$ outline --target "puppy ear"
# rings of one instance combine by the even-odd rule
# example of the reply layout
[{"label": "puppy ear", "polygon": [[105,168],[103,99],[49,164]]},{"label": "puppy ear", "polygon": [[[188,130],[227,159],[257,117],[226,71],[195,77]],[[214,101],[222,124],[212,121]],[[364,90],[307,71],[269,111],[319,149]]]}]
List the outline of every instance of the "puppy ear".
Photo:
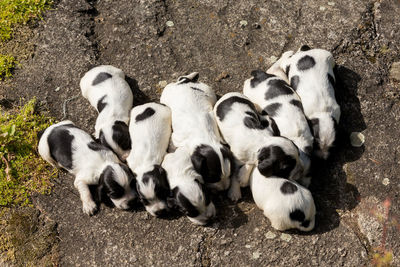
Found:
[{"label": "puppy ear", "polygon": [[98,185],[97,189],[97,193],[96,198],[97,199],[99,203],[103,203],[107,206],[109,207],[113,207],[114,206],[111,200],[107,195],[105,182],[104,175],[104,171],[100,176]]},{"label": "puppy ear", "polygon": [[272,150],[271,147],[264,147],[258,151],[258,163],[257,167],[259,171],[263,176],[268,177],[272,176],[274,170],[273,168],[274,162],[272,158],[271,151]]},{"label": "puppy ear", "polygon": [[217,154],[212,147],[205,145],[199,145],[196,149],[192,155],[191,158],[192,163],[196,171],[202,176],[205,183],[214,183],[220,181],[221,171],[221,163],[220,159]]},{"label": "puppy ear", "polygon": [[112,127],[112,138],[123,150],[127,150],[131,149],[131,141],[129,132],[129,128],[127,124],[121,121],[115,121],[113,126]]},{"label": "puppy ear", "polygon": [[299,50],[302,51],[307,51],[312,49],[307,45],[302,45]]},{"label": "puppy ear", "polygon": [[177,208],[177,202],[176,197],[179,191],[179,188],[177,187],[175,187],[171,192],[169,197],[167,197],[167,204],[168,208],[173,209]]},{"label": "puppy ear", "polygon": [[193,82],[197,82],[199,77],[199,73],[195,72],[192,73],[188,75],[179,77],[178,79],[178,83],[182,84],[184,83]]},{"label": "puppy ear", "polygon": [[203,192],[204,196],[205,205],[209,205],[211,201],[210,194],[210,192],[208,188],[197,179],[195,179],[195,182],[198,183],[199,186]]},{"label": "puppy ear", "polygon": [[160,183],[163,187],[170,188],[169,183],[167,178],[167,174],[164,168],[163,169],[160,165],[156,164],[155,166],[154,164],[154,170],[157,174],[156,173],[156,177],[158,177]]}]

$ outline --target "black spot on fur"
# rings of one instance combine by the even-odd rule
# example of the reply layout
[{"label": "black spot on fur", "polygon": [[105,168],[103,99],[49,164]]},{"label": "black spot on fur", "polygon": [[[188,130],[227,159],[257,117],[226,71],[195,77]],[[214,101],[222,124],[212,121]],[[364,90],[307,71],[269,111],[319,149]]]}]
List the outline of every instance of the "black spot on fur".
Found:
[{"label": "black spot on fur", "polygon": [[312,146],[306,146],[304,150],[305,153],[309,155],[311,155],[313,149]]},{"label": "black spot on fur", "polygon": [[332,87],[336,86],[335,85],[335,79],[332,75],[328,73],[327,76],[328,76],[328,80]]},{"label": "black spot on fur", "polygon": [[245,117],[243,121],[245,126],[248,128],[253,129],[260,129],[260,130],[264,129],[268,127],[269,123],[268,121],[261,118],[256,113],[248,111],[245,112],[248,116]]},{"label": "black spot on fur", "polygon": [[282,105],[281,103],[274,103],[272,104],[271,104],[266,107],[265,107],[263,111],[268,115],[272,117],[276,116],[278,111]]},{"label": "black spot on fur", "polygon": [[302,47],[301,45],[300,51],[307,51],[312,49],[307,45],[303,45]]},{"label": "black spot on fur", "polygon": [[231,106],[235,103],[240,103],[244,104],[248,106],[256,113],[256,109],[253,103],[247,99],[242,97],[237,96],[233,96],[229,98],[228,98],[223,101],[217,106],[216,113],[219,119],[222,121],[226,115],[231,110]]},{"label": "black spot on fur", "polygon": [[39,130],[41,131],[37,132],[37,138],[39,142],[41,138],[46,129],[42,129],[44,130]]},{"label": "black spot on fur", "polygon": [[290,101],[290,105],[291,104],[298,107],[302,112],[304,112],[303,109],[302,103],[298,100],[294,99]]},{"label": "black spot on fur", "polygon": [[298,189],[296,185],[288,181],[285,181],[282,185],[280,189],[280,191],[284,194],[294,194]]},{"label": "black spot on fur", "polygon": [[204,184],[200,183],[200,181],[196,179],[195,180],[195,181],[199,186],[200,187],[202,192],[203,192],[205,205],[207,206],[211,203],[211,199],[209,190]]},{"label": "black spot on fur", "polygon": [[112,128],[113,132],[112,137],[113,141],[118,144],[118,146],[122,148],[123,150],[127,150],[131,149],[131,142],[128,125],[125,123],[121,121],[115,121],[113,126]]},{"label": "black spot on fur", "polygon": [[97,109],[99,113],[107,106],[107,103],[102,101],[105,99],[106,95],[105,95],[99,99],[97,103]]},{"label": "black spot on fur", "polygon": [[[149,183],[150,179],[151,181],[152,179],[154,186],[155,197],[159,200],[163,200],[166,201],[167,198],[170,194],[170,189],[169,184],[167,180],[167,175],[164,169],[159,165],[154,165],[153,170],[145,173],[144,172],[142,180],[145,185]],[[145,197],[140,192],[140,190],[138,190],[142,201]]]},{"label": "black spot on fur", "polygon": [[302,222],[305,220],[305,216],[304,212],[298,209],[293,210],[295,211],[290,212],[290,216],[289,214],[291,220],[295,221]]},{"label": "black spot on fur", "polygon": [[94,151],[109,150],[109,148],[101,144],[94,141],[91,141],[91,142],[87,144],[88,148]]},{"label": "black spot on fur", "polygon": [[93,81],[92,84],[94,86],[101,83],[106,80],[112,77],[112,75],[106,72],[100,72]]},{"label": "black spot on fur", "polygon": [[215,183],[221,180],[221,163],[220,159],[218,155],[213,148],[207,145],[201,145],[196,148],[191,157],[191,160],[195,170],[202,176],[205,183]]},{"label": "black spot on fur", "polygon": [[178,81],[181,84],[192,82],[194,83],[198,81],[199,75],[198,73],[192,78],[191,79],[185,76],[179,78]]},{"label": "black spot on fur", "polygon": [[111,166],[107,166],[103,171],[100,176],[99,183],[99,189],[101,192],[101,196],[102,202],[105,198],[118,199],[124,196],[124,188],[114,179],[116,179],[114,170]]},{"label": "black spot on fur", "polygon": [[296,164],[296,160],[291,156],[285,154],[281,147],[277,146],[271,146],[267,147],[263,147],[258,153],[258,165],[257,167],[261,174],[266,177],[275,176],[282,178],[289,178],[291,171],[295,168]]},{"label": "black spot on fur", "polygon": [[265,94],[265,99],[267,100],[283,95],[290,95],[294,93],[292,89],[284,80],[278,79],[273,79],[268,81],[268,85],[269,87]]},{"label": "black spot on fur", "polygon": [[306,228],[308,228],[310,224],[310,220],[306,220],[302,222],[301,225],[302,226]]},{"label": "black spot on fur", "polygon": [[296,76],[291,77],[290,81],[290,85],[293,89],[294,90],[296,91],[298,87],[299,82],[300,80],[298,75],[294,75]]},{"label": "black spot on fur", "polygon": [[135,121],[138,122],[146,119],[150,117],[155,114],[155,110],[153,108],[149,107],[147,107],[144,111],[136,116]]},{"label": "black spot on fur", "polygon": [[297,66],[298,70],[303,71],[307,70],[313,67],[316,63],[313,57],[306,55],[300,59],[299,60],[297,63]]},{"label": "black spot on fur", "polygon": [[204,91],[200,89],[195,87],[189,87],[192,89],[196,91],[198,91],[202,92]]},{"label": "black spot on fur", "polygon": [[270,118],[271,122],[271,127],[273,131],[275,137],[276,136],[280,136],[280,131],[274,119],[272,118]]},{"label": "black spot on fur", "polygon": [[291,65],[287,65],[285,69],[285,73],[287,77],[288,76],[289,78],[290,66]]},{"label": "black spot on fur", "polygon": [[250,86],[253,88],[267,79],[271,77],[275,77],[275,75],[269,74],[261,70],[253,70],[250,75],[254,77],[250,80]]},{"label": "black spot on fur", "polygon": [[104,146],[111,150],[112,150],[112,149],[108,143],[102,130],[100,130],[98,141]]},{"label": "black spot on fur", "polygon": [[179,193],[177,197],[177,201],[179,206],[180,206],[182,212],[187,216],[193,218],[199,216],[200,213],[199,212],[196,208],[183,194]]},{"label": "black spot on fur", "polygon": [[59,164],[65,169],[70,170],[73,168],[72,155],[73,151],[72,147],[72,143],[75,137],[68,131],[69,126],[65,125],[61,125],[52,129],[52,130],[48,136],[48,143],[51,157]]},{"label": "black spot on fur", "polygon": [[308,123],[311,131],[315,139],[319,139],[319,119],[317,118],[313,118],[315,119],[308,120]]},{"label": "black spot on fur", "polygon": [[228,159],[230,162],[230,172],[231,176],[233,174],[236,167],[235,162],[235,158],[233,154],[230,149],[230,147],[223,144],[221,145],[223,145],[220,149],[222,155],[224,160]]}]

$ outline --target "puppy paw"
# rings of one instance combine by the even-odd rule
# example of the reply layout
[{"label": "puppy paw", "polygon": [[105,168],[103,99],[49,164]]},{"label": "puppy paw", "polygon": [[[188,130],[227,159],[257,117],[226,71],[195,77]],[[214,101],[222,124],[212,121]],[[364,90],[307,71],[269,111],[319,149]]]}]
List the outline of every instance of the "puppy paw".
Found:
[{"label": "puppy paw", "polygon": [[83,212],[88,215],[91,216],[95,214],[98,209],[96,203],[92,201],[90,202],[84,202],[82,208]]},{"label": "puppy paw", "polygon": [[241,191],[239,187],[231,187],[228,192],[228,198],[233,201],[235,202],[242,198],[241,194]]}]

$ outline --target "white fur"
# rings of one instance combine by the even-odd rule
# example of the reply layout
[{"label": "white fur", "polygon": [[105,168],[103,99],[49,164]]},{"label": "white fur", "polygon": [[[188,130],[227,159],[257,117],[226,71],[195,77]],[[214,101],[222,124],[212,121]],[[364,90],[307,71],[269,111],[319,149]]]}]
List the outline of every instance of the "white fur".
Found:
[{"label": "white fur", "polygon": [[136,196],[135,192],[130,188],[130,182],[126,174],[119,165],[120,162],[118,158],[111,150],[107,149],[96,151],[89,148],[88,144],[94,140],[89,134],[78,128],[68,128],[69,134],[71,134],[74,138],[72,142],[72,158],[73,168],[69,169],[61,165],[52,158],[48,142],[48,136],[55,127],[74,123],[68,120],[53,125],[47,128],[44,132],[39,141],[38,150],[43,159],[56,167],[66,169],[75,176],[74,185],[79,192],[83,207],[82,206],[83,212],[89,215],[93,215],[97,209],[96,203],[93,200],[88,186],[98,184],[100,175],[107,166],[111,166],[115,173],[116,182],[125,189],[124,197],[117,200],[111,199],[116,207],[122,209],[128,209],[128,202]]},{"label": "white fur", "polygon": [[[320,148],[316,150],[316,154],[321,157],[326,159],[329,155],[329,149],[333,144],[335,137],[335,132],[331,115],[338,125],[340,117],[340,108],[336,101],[334,89],[328,79],[328,73],[335,79],[333,68],[335,65],[334,58],[330,52],[322,49],[312,49],[307,51],[297,51],[295,54],[292,50],[284,53],[279,61],[280,68],[284,70],[290,65],[288,76],[289,82],[295,75],[299,76],[300,81],[296,90],[302,101],[306,117],[310,120],[315,118],[319,119],[319,142]],[[300,59],[306,55],[310,56],[314,59],[316,64],[310,69],[302,71],[298,69],[297,64]]]},{"label": "white fur", "polygon": [[[170,107],[172,116],[172,127],[173,131],[171,136],[172,142],[175,147],[185,147],[192,153],[198,146],[203,144],[212,147],[220,159],[222,172],[219,183],[207,184],[210,188],[221,190],[227,189],[230,183],[230,164],[229,160],[224,159],[220,149],[223,147],[221,143],[222,139],[219,133],[217,124],[213,112],[213,106],[216,101],[216,96],[213,90],[205,84],[200,82],[183,82],[185,78],[191,79],[199,74],[193,73],[179,78],[177,82],[168,84],[164,89],[160,98],[160,102]],[[196,88],[200,90],[195,90],[190,87]]]},{"label": "white fur", "polygon": [[[131,151],[127,159],[127,163],[131,170],[137,174],[137,182],[142,194],[150,202],[149,205],[145,205],[146,210],[154,217],[156,212],[167,208],[165,201],[157,199],[154,191],[155,185],[151,179],[146,186],[143,182],[143,174],[154,169],[154,165],[161,165],[163,159],[167,150],[171,134],[171,113],[169,108],[160,104],[154,103],[149,103],[132,108],[129,129],[132,145]],[[152,109],[155,113],[149,117],[143,120],[136,120],[137,116],[141,114],[147,109]]]},{"label": "white fur", "polygon": [[[282,231],[294,228],[303,231],[310,231],[314,228],[315,222],[315,216],[316,210],[313,198],[309,190],[294,182],[291,182],[297,187],[297,191],[292,194],[283,194],[280,189],[283,184],[289,180],[276,177],[269,177],[267,178],[260,174],[257,168],[254,168],[250,178],[250,185],[253,198],[257,206],[263,211],[265,216],[269,219],[273,228]],[[301,210],[305,214],[305,219],[310,221],[307,227],[302,226],[300,222],[291,219],[289,214],[297,209]]]},{"label": "white fur", "polygon": [[[262,110],[263,110],[269,105],[275,103],[281,104],[280,108],[272,117],[276,123],[280,131],[280,135],[288,138],[293,141],[300,151],[300,155],[304,168],[304,175],[308,174],[311,161],[306,148],[312,149],[313,143],[313,137],[311,133],[305,116],[302,110],[296,106],[290,103],[290,101],[301,101],[300,97],[287,85],[287,89],[293,91],[293,94],[287,94],[278,96],[270,99],[266,99],[265,95],[271,87],[268,81],[277,80],[284,80],[277,77],[270,77],[260,83],[253,88],[251,85],[251,79],[246,80],[244,83],[243,94],[246,96]],[[277,69],[276,63],[266,72],[272,74],[276,73],[275,69]],[[304,184],[303,185],[308,186],[308,184]]]},{"label": "white fur", "polygon": [[178,187],[180,192],[185,196],[200,213],[200,215],[194,218],[188,217],[189,220],[195,224],[200,225],[205,225],[209,219],[215,216],[216,212],[214,204],[211,202],[207,207],[205,204],[205,200],[204,193],[195,180],[197,180],[201,183],[203,182],[202,177],[195,171],[191,161],[189,151],[184,147],[179,147],[172,153],[166,155],[162,164],[162,167],[166,170],[169,183],[171,189]]},{"label": "white fur", "polygon": [[244,119],[247,115],[246,112],[255,112],[248,105],[237,102],[233,103],[230,110],[221,121],[217,111],[220,104],[226,100],[233,97],[237,97],[251,101],[245,96],[236,92],[232,92],[226,94],[218,100],[214,108],[215,115],[221,133],[224,139],[230,146],[231,151],[238,160],[244,164],[235,175],[228,195],[232,200],[236,200],[240,198],[240,189],[237,185],[235,179],[239,181],[241,186],[244,187],[248,185],[249,176],[252,170],[257,163],[257,158],[259,150],[264,147],[275,145],[283,149],[286,154],[294,157],[297,163],[289,178],[296,180],[302,178],[303,168],[299,158],[299,154],[297,149],[291,141],[285,138],[273,136],[273,131],[269,127],[264,129],[252,129],[247,127],[244,123]]},{"label": "white fur", "polygon": [[[80,84],[82,95],[89,100],[90,104],[97,109],[97,106],[100,99],[105,96],[103,100],[107,104],[99,114],[96,121],[95,128],[95,137],[99,139],[100,131],[102,131],[108,144],[121,159],[124,161],[129,154],[129,150],[125,150],[113,141],[112,136],[113,132],[112,127],[115,121],[121,121],[128,125],[129,121],[129,113],[133,104],[133,95],[128,83],[125,81],[125,75],[122,70],[110,65],[101,65],[90,70],[81,79]],[[109,73],[113,76],[93,86],[93,82],[101,72]]]}]

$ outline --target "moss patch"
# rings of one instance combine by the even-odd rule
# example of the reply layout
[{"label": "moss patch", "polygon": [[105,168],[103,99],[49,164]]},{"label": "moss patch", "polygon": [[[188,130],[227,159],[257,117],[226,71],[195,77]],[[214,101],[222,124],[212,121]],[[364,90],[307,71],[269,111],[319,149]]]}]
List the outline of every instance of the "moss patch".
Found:
[{"label": "moss patch", "polygon": [[18,205],[26,205],[30,203],[29,196],[33,193],[48,193],[51,187],[51,179],[57,175],[57,170],[53,168],[49,168],[45,161],[40,158],[36,152],[37,142],[36,136],[38,131],[43,130],[55,122],[52,118],[35,113],[36,100],[34,98],[19,110],[12,112],[7,112],[0,110],[0,206],[7,207]]},{"label": "moss patch", "polygon": [[12,76],[11,74],[11,70],[15,67],[16,62],[14,57],[9,55],[4,55],[0,54],[0,79],[5,78]]}]

